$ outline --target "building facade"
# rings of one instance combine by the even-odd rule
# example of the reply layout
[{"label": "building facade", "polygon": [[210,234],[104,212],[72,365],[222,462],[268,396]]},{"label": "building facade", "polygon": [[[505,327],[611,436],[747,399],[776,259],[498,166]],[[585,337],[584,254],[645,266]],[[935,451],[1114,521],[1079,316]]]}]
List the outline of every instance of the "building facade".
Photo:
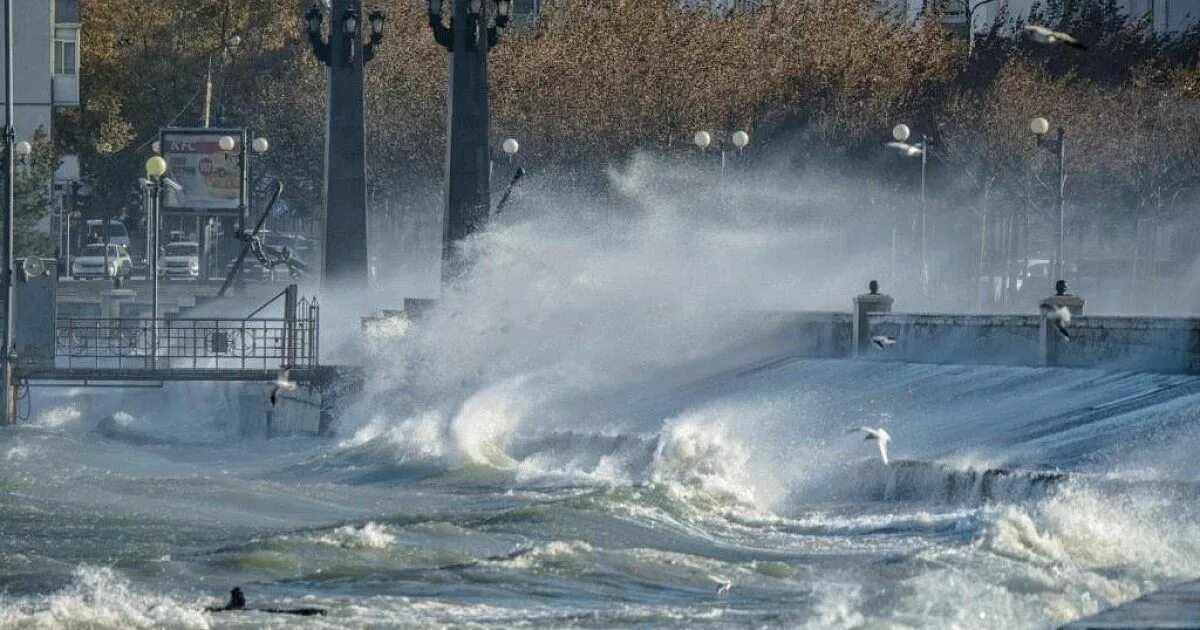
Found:
[{"label": "building facade", "polygon": [[[13,3],[13,93],[14,126],[17,140],[31,140],[39,128],[52,136],[55,109],[79,107],[80,101],[79,76],[80,46],[80,20],[78,0],[22,0]],[[63,191],[80,178],[79,159],[74,155],[63,155],[61,164],[51,183],[60,201]],[[58,218],[47,220],[40,226],[48,232],[57,228]],[[0,102],[9,97],[0,84]],[[63,206],[59,202],[55,212]]]}]

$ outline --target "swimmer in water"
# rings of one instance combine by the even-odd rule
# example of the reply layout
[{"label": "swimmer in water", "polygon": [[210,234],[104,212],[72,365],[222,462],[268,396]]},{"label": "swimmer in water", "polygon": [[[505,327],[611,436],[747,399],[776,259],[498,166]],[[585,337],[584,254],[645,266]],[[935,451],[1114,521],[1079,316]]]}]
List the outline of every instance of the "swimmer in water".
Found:
[{"label": "swimmer in water", "polygon": [[206,612],[214,613],[218,612],[241,611],[250,611],[263,612],[275,614],[288,614],[305,616],[326,615],[326,610],[319,608],[299,608],[289,609],[255,608],[256,609],[247,608],[245,597],[240,587],[236,587],[231,590],[229,603],[222,607],[207,607]]}]

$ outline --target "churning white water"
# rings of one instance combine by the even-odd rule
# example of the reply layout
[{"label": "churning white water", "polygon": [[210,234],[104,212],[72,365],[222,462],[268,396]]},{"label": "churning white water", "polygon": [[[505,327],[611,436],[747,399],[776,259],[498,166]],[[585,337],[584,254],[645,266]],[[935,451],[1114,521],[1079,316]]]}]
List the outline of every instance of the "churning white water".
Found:
[{"label": "churning white water", "polygon": [[[858,218],[844,205],[856,195],[814,178],[697,189],[693,175],[641,160],[612,177],[621,199],[601,203],[533,190],[468,247],[471,263],[424,320],[383,325],[352,350],[370,374],[364,393],[344,412],[333,439],[244,440],[236,435],[240,396],[217,386],[178,386],[132,394],[85,391],[34,394],[39,410],[29,424],[0,432],[0,626],[178,627],[514,625],[608,626],[949,627],[1048,627],[1200,573],[1194,430],[1197,404],[1190,377],[1067,370],[865,363],[793,357],[794,334],[775,313],[785,309],[847,309],[850,296],[885,267],[843,224]],[[205,613],[240,585],[254,607],[325,607],[325,617],[282,617],[261,612]],[[893,464],[884,468],[873,445],[843,431],[863,424],[889,430]],[[1135,403],[1146,392],[1158,392],[1153,405]]]}]

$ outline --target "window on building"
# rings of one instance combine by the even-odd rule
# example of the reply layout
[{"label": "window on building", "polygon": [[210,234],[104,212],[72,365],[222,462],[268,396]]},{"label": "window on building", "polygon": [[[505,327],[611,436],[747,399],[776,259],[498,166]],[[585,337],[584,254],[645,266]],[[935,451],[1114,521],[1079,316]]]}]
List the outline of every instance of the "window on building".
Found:
[{"label": "window on building", "polygon": [[76,75],[78,67],[78,48],[77,35],[75,29],[56,29],[54,44],[54,74],[61,75]]},{"label": "window on building", "polygon": [[77,0],[55,0],[55,21],[59,23],[78,23],[80,20]]}]

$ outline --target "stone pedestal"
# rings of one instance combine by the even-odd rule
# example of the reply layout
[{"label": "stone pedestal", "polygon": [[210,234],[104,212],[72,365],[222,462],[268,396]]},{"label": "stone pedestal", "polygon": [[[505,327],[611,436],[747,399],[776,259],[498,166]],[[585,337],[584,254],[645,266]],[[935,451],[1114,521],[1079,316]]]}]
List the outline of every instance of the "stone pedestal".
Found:
[{"label": "stone pedestal", "polygon": [[129,289],[107,289],[100,292],[101,310],[101,317],[108,319],[116,319],[121,317],[122,304],[131,303],[136,299],[136,291]]},{"label": "stone pedestal", "polygon": [[878,284],[872,280],[870,285],[871,289],[869,293],[856,296],[853,300],[853,337],[852,342],[853,356],[857,357],[868,350],[871,339],[870,325],[868,315],[872,313],[891,313],[894,300],[891,296],[878,293]]}]

